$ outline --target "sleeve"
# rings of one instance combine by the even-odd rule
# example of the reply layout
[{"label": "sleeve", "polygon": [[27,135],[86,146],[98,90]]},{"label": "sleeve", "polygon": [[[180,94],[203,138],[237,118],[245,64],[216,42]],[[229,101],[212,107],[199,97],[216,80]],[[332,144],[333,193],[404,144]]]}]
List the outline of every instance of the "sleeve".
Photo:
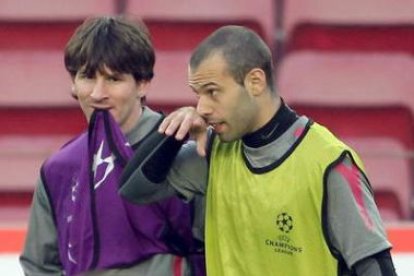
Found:
[{"label": "sleeve", "polygon": [[368,257],[361,260],[356,263],[353,267],[354,274],[358,276],[397,276],[391,257],[390,250],[385,250],[381,252]]},{"label": "sleeve", "polygon": [[350,154],[343,154],[333,167],[327,173],[327,181],[326,185],[327,193],[327,206],[326,210],[327,214],[327,232],[330,245],[339,253],[349,268],[359,261],[380,252],[391,248],[391,244],[388,242],[385,230],[378,209],[374,200],[372,189],[366,176],[356,164]]},{"label": "sleeve", "polygon": [[161,134],[154,132],[139,146],[133,157],[126,167],[121,177],[119,193],[123,196],[133,202],[142,204],[157,201],[178,194],[187,200],[191,200],[195,194],[204,194],[207,181],[207,175],[208,165],[207,160],[203,157],[197,155],[195,142],[190,141],[183,145],[176,141],[174,137],[167,137]]},{"label": "sleeve", "polygon": [[176,190],[185,198],[189,200],[193,198],[195,194],[205,196],[208,178],[208,163],[206,159],[198,155],[195,142],[191,141],[184,145],[177,156],[169,173],[167,176],[167,180],[174,188]]},{"label": "sleeve", "polygon": [[34,193],[29,220],[26,238],[22,254],[19,259],[25,275],[29,276],[40,275],[55,275],[57,276],[64,275],[59,257],[56,228],[53,219],[52,212],[43,182],[39,179]]}]

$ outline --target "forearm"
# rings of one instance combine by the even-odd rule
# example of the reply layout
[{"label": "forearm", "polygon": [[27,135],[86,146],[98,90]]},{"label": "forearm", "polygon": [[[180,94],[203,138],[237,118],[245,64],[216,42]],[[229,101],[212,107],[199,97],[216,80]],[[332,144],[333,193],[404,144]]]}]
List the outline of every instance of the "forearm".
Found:
[{"label": "forearm", "polygon": [[131,160],[129,161],[124,170],[120,181],[122,186],[130,184],[132,179],[137,175],[137,180],[145,179],[153,183],[160,183],[164,181],[179,150],[184,142],[176,140],[174,137],[163,135],[154,130],[139,146]]},{"label": "forearm", "polygon": [[135,203],[148,203],[178,194],[186,198],[191,198],[191,193],[202,193],[207,179],[207,162],[204,158],[197,155],[196,148],[194,143],[188,143],[183,146],[183,142],[168,136],[154,132],[139,146],[133,157],[127,165],[121,178],[120,185],[120,192],[122,196]]}]

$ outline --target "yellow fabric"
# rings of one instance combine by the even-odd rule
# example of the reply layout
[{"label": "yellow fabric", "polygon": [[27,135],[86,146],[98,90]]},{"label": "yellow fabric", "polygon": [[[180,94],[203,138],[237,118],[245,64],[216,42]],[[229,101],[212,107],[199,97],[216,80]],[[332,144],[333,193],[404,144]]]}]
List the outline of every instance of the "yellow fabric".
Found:
[{"label": "yellow fabric", "polygon": [[344,150],[349,149],[324,128],[315,122],[294,152],[276,168],[266,173],[254,174],[248,169],[242,155],[242,142],[222,143],[216,138],[212,150],[207,200],[206,221],[206,247],[207,269],[209,276],[257,276],[267,275],[300,276],[337,275],[337,262],[328,249],[322,230],[322,217],[323,179],[326,168],[341,155]]}]

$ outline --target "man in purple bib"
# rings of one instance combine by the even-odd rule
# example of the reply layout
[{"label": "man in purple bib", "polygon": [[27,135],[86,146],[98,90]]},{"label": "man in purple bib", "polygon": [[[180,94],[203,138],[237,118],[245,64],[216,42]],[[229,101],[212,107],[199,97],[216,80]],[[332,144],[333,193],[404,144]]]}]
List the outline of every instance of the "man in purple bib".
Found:
[{"label": "man in purple bib", "polygon": [[139,145],[148,135],[157,130],[162,115],[143,105],[146,89],[152,78],[155,55],[148,32],[144,25],[122,17],[100,17],[86,20],[76,31],[65,47],[65,66],[73,81],[72,95],[77,99],[89,125],[88,130],[73,139],[43,163],[34,196],[25,246],[20,261],[26,275],[155,275],[166,276],[205,275],[203,248],[200,244],[203,225],[198,225],[193,205],[200,202],[185,202],[175,196],[146,205],[135,205],[123,199],[118,192],[122,170],[135,151],[146,151]]}]

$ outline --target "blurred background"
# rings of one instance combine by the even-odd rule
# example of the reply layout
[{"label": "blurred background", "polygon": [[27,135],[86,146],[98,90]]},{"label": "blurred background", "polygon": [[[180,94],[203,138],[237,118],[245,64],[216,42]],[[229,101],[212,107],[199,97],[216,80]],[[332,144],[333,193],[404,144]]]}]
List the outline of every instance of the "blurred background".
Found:
[{"label": "blurred background", "polygon": [[63,59],[64,46],[77,26],[87,17],[108,14],[130,14],[142,19],[149,28],[156,51],[155,75],[147,97],[149,106],[167,113],[177,107],[195,103],[195,99],[186,84],[187,64],[191,51],[200,41],[219,26],[233,24],[248,26],[259,33],[268,44],[274,54],[275,78],[278,91],[287,103],[298,111],[323,124],[359,152],[365,164],[380,212],[386,224],[389,237],[394,246],[393,252],[399,275],[410,275],[414,268],[414,225],[413,221],[414,149],[414,0],[255,0],[46,0],[0,0],[0,175],[0,274],[5,275],[21,275],[17,260],[24,238],[30,204],[40,166],[45,159],[71,137],[83,130],[86,124],[77,102],[70,97],[70,79],[64,68]]}]

